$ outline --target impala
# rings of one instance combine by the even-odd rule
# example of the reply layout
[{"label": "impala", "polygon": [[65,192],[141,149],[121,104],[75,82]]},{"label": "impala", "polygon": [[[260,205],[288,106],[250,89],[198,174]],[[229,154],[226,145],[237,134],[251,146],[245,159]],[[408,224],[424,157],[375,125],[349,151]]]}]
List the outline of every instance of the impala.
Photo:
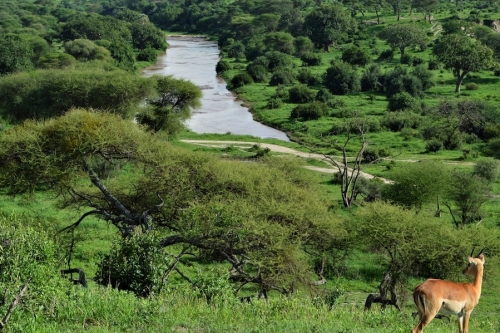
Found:
[{"label": "impala", "polygon": [[419,321],[417,325],[410,333],[420,333],[431,321],[438,313],[445,314],[453,314],[458,316],[459,333],[469,333],[468,325],[471,312],[478,303],[481,293],[484,265],[485,259],[482,253],[484,249],[475,257],[472,257],[473,253],[468,258],[468,266],[463,270],[463,274],[474,277],[473,283],[461,283],[436,279],[429,279],[416,287],[413,294],[414,301],[418,309]]}]

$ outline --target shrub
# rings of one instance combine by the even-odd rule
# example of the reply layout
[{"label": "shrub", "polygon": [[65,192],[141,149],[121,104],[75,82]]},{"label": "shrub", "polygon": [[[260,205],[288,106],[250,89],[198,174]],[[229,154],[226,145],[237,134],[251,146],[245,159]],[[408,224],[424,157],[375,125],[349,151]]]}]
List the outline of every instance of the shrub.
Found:
[{"label": "shrub", "polygon": [[428,65],[428,69],[431,70],[436,70],[441,68],[441,63],[436,59],[430,59]]},{"label": "shrub", "polygon": [[432,139],[426,142],[426,152],[437,152],[443,149],[443,144],[441,140],[437,139]]},{"label": "shrub", "polygon": [[415,111],[419,110],[420,106],[419,105],[419,100],[414,97],[408,93],[406,92],[400,92],[390,97],[389,100],[388,108],[392,111],[409,109],[410,110]]},{"label": "shrub", "polygon": [[324,84],[333,94],[342,95],[358,92],[361,90],[360,80],[357,73],[348,63],[339,62],[334,64],[329,68],[328,68],[325,74],[323,82]]},{"label": "shrub", "polygon": [[316,100],[324,103],[326,104],[330,103],[328,102],[333,99],[333,96],[328,89],[324,88],[321,88],[316,94],[315,98]]},{"label": "shrub", "polygon": [[268,73],[266,69],[263,65],[253,63],[248,65],[246,69],[247,73],[251,76],[255,83],[256,82],[263,82],[267,81]]},{"label": "shrub", "polygon": [[231,80],[230,85],[231,83],[231,88],[234,89],[250,84],[254,82],[251,76],[247,73],[242,73],[235,75]]},{"label": "shrub", "polygon": [[493,157],[497,159],[500,159],[500,138],[495,138],[488,142],[484,148],[483,153],[487,156]]},{"label": "shrub", "polygon": [[287,86],[282,85],[278,85],[276,88],[275,92],[272,97],[283,99],[288,97],[288,91],[286,87]]},{"label": "shrub", "polygon": [[270,80],[269,85],[273,86],[282,85],[288,85],[292,84],[294,80],[294,74],[288,71],[278,71],[273,74]]},{"label": "shrub", "polygon": [[312,102],[315,98],[316,93],[305,86],[303,85],[297,85],[289,89],[289,98],[290,102],[295,103],[305,103]]},{"label": "shrub", "polygon": [[413,60],[413,58],[410,54],[406,53],[400,58],[400,63],[403,64],[411,65]]},{"label": "shrub", "polygon": [[473,169],[473,175],[476,175],[484,179],[489,183],[496,181],[498,177],[500,165],[500,162],[494,159],[490,158],[484,158],[477,161]]},{"label": "shrub", "polygon": [[425,63],[424,59],[418,57],[414,57],[412,60],[412,65],[415,66],[420,65]]},{"label": "shrub", "polygon": [[273,71],[273,69],[277,68],[278,67],[289,68],[293,68],[294,66],[293,57],[287,54],[277,51],[271,51],[273,52],[269,52],[265,55],[269,62],[268,67],[267,65],[268,70]]},{"label": "shrub", "polygon": [[134,235],[114,243],[110,252],[102,257],[97,271],[94,280],[101,285],[111,285],[111,287],[132,292],[137,295],[144,297],[153,292],[157,292],[162,284],[162,276],[168,264],[168,259],[160,245],[160,238],[153,233]]},{"label": "shrub", "polygon": [[378,61],[383,62],[389,62],[393,60],[394,56],[394,50],[390,49],[385,49],[387,50],[382,51],[377,59]]},{"label": "shrub", "polygon": [[343,61],[350,64],[354,66],[364,66],[368,64],[371,60],[371,58],[367,51],[356,46],[351,46],[347,48],[342,52],[342,61]]},{"label": "shrub", "polygon": [[282,105],[283,107],[283,102],[281,98],[271,97],[267,104],[267,108],[272,109],[276,109],[281,107]]},{"label": "shrub", "polygon": [[315,120],[321,117],[326,114],[327,110],[327,106],[321,102],[316,101],[311,103],[307,104],[300,105],[294,108],[291,113],[290,118],[293,119],[301,119],[305,121],[308,120]]},{"label": "shrub", "polygon": [[221,59],[216,65],[216,73],[219,74],[220,74],[226,71],[231,70],[231,66],[229,62],[227,60]]},{"label": "shrub", "polygon": [[309,68],[301,68],[297,76],[297,80],[302,83],[311,86],[316,85],[321,83],[321,78],[316,75],[313,74]]},{"label": "shrub", "polygon": [[383,75],[381,71],[380,66],[376,64],[372,64],[366,68],[363,72],[360,82],[361,86],[361,91],[370,91],[381,90],[383,87]]},{"label": "shrub", "polygon": [[140,51],[137,55],[137,60],[140,61],[152,62],[156,61],[157,57],[157,53],[153,48],[149,47]]},{"label": "shrub", "polygon": [[466,90],[477,90],[479,89],[479,85],[475,83],[470,82],[472,83],[467,83],[465,86]]},{"label": "shrub", "polygon": [[301,59],[302,63],[307,65],[308,66],[320,66],[322,63],[322,59],[320,54],[314,53],[306,53],[301,56]]},{"label": "shrub", "polygon": [[406,92],[415,97],[422,95],[423,91],[423,83],[419,78],[414,75],[407,73],[406,69],[400,67],[396,67],[392,72],[386,73],[385,78],[385,87],[387,96],[389,97],[397,93]]},{"label": "shrub", "polygon": [[391,112],[386,114],[380,124],[391,131],[396,132],[400,131],[405,128],[409,128],[416,129],[420,126],[421,120],[420,116],[412,112],[404,111],[398,112]]}]

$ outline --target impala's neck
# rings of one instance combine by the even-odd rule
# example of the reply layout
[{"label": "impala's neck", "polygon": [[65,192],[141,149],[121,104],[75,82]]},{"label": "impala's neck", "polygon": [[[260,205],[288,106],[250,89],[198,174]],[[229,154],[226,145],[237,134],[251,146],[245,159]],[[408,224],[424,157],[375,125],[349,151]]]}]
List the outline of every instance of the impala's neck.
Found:
[{"label": "impala's neck", "polygon": [[473,285],[477,293],[478,297],[479,298],[481,294],[482,285],[483,273],[483,269],[484,269],[483,265],[478,265],[477,268],[477,272],[474,279]]}]

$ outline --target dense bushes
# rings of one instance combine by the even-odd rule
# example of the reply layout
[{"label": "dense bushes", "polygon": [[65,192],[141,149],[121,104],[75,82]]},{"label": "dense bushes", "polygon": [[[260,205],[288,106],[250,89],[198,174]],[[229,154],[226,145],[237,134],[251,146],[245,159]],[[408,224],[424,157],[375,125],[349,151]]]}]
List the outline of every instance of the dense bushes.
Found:
[{"label": "dense bushes", "polygon": [[305,121],[318,119],[326,114],[328,108],[325,103],[320,102],[316,101],[309,104],[300,105],[294,108],[291,113],[290,118],[293,119],[300,119]]},{"label": "dense bushes", "polygon": [[305,86],[301,85],[295,85],[295,86],[289,89],[289,98],[290,102],[295,103],[306,103],[311,102],[315,99],[316,93]]},{"label": "dense bushes", "polygon": [[230,83],[232,88],[234,89],[250,84],[254,82],[251,76],[247,73],[241,73],[237,74],[232,78]]},{"label": "dense bushes", "polygon": [[354,66],[364,66],[368,64],[371,60],[369,53],[365,50],[353,45],[345,49],[342,53],[342,58],[341,56],[342,61]]},{"label": "dense bushes", "polygon": [[352,68],[349,64],[341,62],[335,63],[329,68],[327,70],[324,77],[324,85],[334,94],[339,95],[343,95],[358,92],[361,90],[360,80],[356,70]]},{"label": "dense bushes", "polygon": [[158,292],[161,288],[163,284],[162,277],[167,268],[169,260],[160,245],[160,240],[158,236],[152,233],[142,235],[138,234],[119,241],[114,244],[110,252],[103,256],[96,272],[95,281],[102,285],[109,285],[120,290],[130,291],[139,296],[147,296],[151,293]]}]

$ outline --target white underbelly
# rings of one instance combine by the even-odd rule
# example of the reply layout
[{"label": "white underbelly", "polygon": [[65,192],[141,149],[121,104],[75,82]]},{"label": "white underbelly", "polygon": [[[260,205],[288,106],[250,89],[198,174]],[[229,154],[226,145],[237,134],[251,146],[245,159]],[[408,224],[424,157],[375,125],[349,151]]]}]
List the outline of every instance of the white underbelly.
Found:
[{"label": "white underbelly", "polygon": [[458,315],[462,314],[464,312],[464,308],[466,303],[464,301],[460,301],[450,300],[444,299],[441,307],[439,311],[439,313],[449,315],[453,314]]}]

